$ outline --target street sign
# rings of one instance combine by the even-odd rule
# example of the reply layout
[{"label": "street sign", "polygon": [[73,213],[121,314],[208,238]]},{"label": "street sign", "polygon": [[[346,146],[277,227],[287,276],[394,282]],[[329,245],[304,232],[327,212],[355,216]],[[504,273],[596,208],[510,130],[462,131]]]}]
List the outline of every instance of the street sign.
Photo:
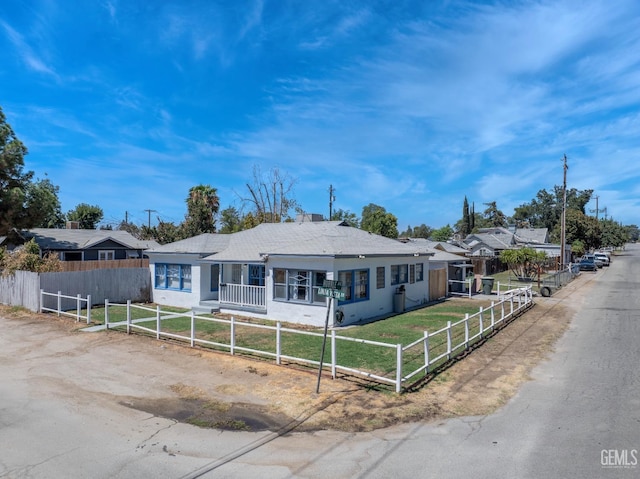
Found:
[{"label": "street sign", "polygon": [[342,285],[341,281],[337,280],[329,280],[325,279],[324,281],[323,279],[323,287],[325,288],[336,289],[340,290],[342,286]]},{"label": "street sign", "polygon": [[319,287],[318,290],[318,295],[328,297],[340,300],[340,301],[344,301],[346,296],[345,297],[345,292],[337,289],[335,289],[324,287]]}]

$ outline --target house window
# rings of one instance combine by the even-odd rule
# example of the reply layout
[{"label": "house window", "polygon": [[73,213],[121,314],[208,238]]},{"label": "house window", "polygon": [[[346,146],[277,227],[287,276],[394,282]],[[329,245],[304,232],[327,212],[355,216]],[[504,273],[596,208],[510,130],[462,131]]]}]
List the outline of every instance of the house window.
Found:
[{"label": "house window", "polygon": [[114,260],[115,258],[115,251],[113,250],[99,250],[98,255],[98,260]]},{"label": "house window", "polygon": [[167,264],[157,263],[155,266],[155,288],[160,289],[168,289],[184,291],[191,291],[191,265],[177,264]]},{"label": "house window", "polygon": [[416,273],[416,281],[420,282],[424,280],[424,264],[422,263],[418,263],[415,265]]},{"label": "house window", "polygon": [[366,300],[369,300],[369,271],[367,268],[362,270],[340,271],[338,274],[339,279],[342,283],[342,289],[345,293],[345,297],[344,301],[340,301],[341,304]]},{"label": "house window", "polygon": [[408,282],[408,264],[404,264],[400,265],[391,265],[391,285],[403,284]]},{"label": "house window", "polygon": [[409,281],[411,284],[415,283],[415,266],[416,265],[412,264],[410,265],[409,266]]},{"label": "house window", "polygon": [[286,276],[287,270],[283,269],[274,269],[273,275],[274,287],[274,299],[279,299],[286,300],[287,298]]},{"label": "house window", "polygon": [[326,298],[318,294],[318,288],[322,286],[323,282],[326,278],[326,272],[322,271],[274,269],[273,273],[274,291],[274,299],[285,301],[309,303],[318,303],[325,304]]},{"label": "house window", "polygon": [[381,289],[385,287],[385,267],[377,267],[376,270],[376,285],[377,289]]}]

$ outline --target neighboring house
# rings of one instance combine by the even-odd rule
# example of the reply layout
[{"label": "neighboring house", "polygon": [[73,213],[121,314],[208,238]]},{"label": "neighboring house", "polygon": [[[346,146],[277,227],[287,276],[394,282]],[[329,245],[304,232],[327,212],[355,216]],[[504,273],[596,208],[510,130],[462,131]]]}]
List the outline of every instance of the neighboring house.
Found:
[{"label": "neighboring house", "polygon": [[[546,253],[549,258],[554,258],[558,261],[561,254],[561,246],[558,244],[553,244],[549,243],[549,234],[547,228],[517,228],[513,227],[509,228],[496,227],[480,229],[477,233],[469,234],[464,242],[470,249],[468,256],[475,258],[497,258],[502,250],[509,249],[528,247],[538,251],[542,251]],[[571,250],[570,245],[565,245],[565,259],[564,264],[568,264],[571,256]],[[493,274],[485,264],[483,274]]]},{"label": "neighboring house", "polygon": [[[432,299],[435,299],[434,294],[438,294],[438,297],[447,296],[451,293],[458,293],[465,289],[461,282],[465,280],[468,274],[473,271],[473,266],[467,257],[468,250],[447,242],[438,242],[420,238],[411,238],[404,241],[423,245],[430,249],[434,254],[429,261],[429,268],[430,272],[443,271],[444,278],[441,278],[434,274],[430,279],[432,291]],[[439,289],[436,293],[433,283],[437,281],[439,284],[444,284],[445,290]]]},{"label": "neighboring house", "polygon": [[63,261],[119,260],[117,259],[142,258],[147,249],[158,246],[157,242],[153,241],[139,240],[126,231],[114,230],[62,229],[46,228],[35,228],[30,230],[15,231],[15,240],[16,246],[34,239],[43,254],[54,253]]},{"label": "neighboring house", "polygon": [[[248,316],[320,326],[325,323],[327,299],[318,293],[325,280],[339,280],[346,299],[332,301],[331,323],[351,324],[388,315],[429,301],[429,257],[434,254],[422,245],[406,244],[352,227],[343,222],[320,221],[262,224],[252,229],[226,235],[217,235],[219,242],[212,248],[220,251],[182,251],[181,241],[148,251],[151,273],[154,280],[153,301],[170,305],[215,310]],[[400,308],[399,296],[403,301]]]}]

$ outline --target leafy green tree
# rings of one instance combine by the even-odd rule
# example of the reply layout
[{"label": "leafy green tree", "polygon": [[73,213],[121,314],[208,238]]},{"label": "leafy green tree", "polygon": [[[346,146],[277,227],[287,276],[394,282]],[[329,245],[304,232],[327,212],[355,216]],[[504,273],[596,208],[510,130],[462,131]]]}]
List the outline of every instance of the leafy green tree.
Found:
[{"label": "leafy green tree", "polygon": [[[561,186],[555,186],[552,192],[543,189],[539,191],[531,202],[523,204],[515,208],[513,219],[518,227],[547,228],[551,233],[560,224],[562,213],[563,191]],[[585,210],[586,204],[590,201],[593,191],[589,189],[585,190],[579,190],[572,188],[567,190],[567,200],[566,204],[567,212],[570,210],[575,210],[585,214]]]},{"label": "leafy green tree", "polygon": [[24,157],[28,152],[26,147],[16,136],[10,125],[6,121],[6,117],[0,107],[0,235],[6,234],[11,228],[18,228],[31,227],[29,215],[25,209],[26,192],[34,172],[24,172]]},{"label": "leafy green tree", "polygon": [[498,209],[496,201],[493,202],[485,203],[487,207],[483,214],[486,221],[489,225],[489,227],[507,227],[507,217],[502,211]]},{"label": "leafy green tree", "polygon": [[360,220],[355,213],[348,210],[338,209],[333,212],[331,217],[331,221],[343,221],[347,223],[351,226],[356,228],[360,228]]},{"label": "leafy green tree", "polygon": [[[577,240],[581,240],[587,250],[600,247],[601,241],[601,228],[599,222],[593,217],[587,216],[580,211],[575,209],[571,209],[566,211],[565,232],[565,240],[567,244],[571,244]],[[551,236],[554,242],[559,242],[561,234],[561,225],[560,223],[555,226]]]},{"label": "leafy green tree", "polygon": [[432,240],[441,242],[445,242],[449,240],[453,237],[454,231],[451,226],[447,224],[447,225],[442,227],[438,229],[433,230],[431,237]]},{"label": "leafy green tree", "polygon": [[607,246],[617,248],[621,247],[629,241],[629,236],[628,229],[611,219],[600,220],[601,236],[600,246]]},{"label": "leafy green tree", "polygon": [[541,272],[544,265],[548,260],[546,253],[542,251],[537,251],[532,248],[521,248],[517,249],[509,249],[500,251],[500,260],[507,265],[517,278],[522,279],[532,279],[539,278]]},{"label": "leafy green tree", "polygon": [[25,207],[30,220],[29,222],[32,227],[51,228],[60,228],[64,226],[65,222],[65,217],[61,210],[61,205],[58,197],[59,187],[53,184],[49,179],[46,178],[29,184],[26,189]]},{"label": "leafy green tree", "polygon": [[571,252],[574,258],[578,258],[582,256],[586,253],[586,249],[584,243],[580,240],[575,240],[571,245]]},{"label": "leafy green tree", "polygon": [[215,217],[219,209],[219,200],[216,189],[208,185],[199,185],[190,188],[189,195],[186,200],[187,206],[187,214],[182,226],[184,230],[183,235],[185,238],[199,235],[205,233],[214,233],[216,229],[215,222]]},{"label": "leafy green tree", "polygon": [[427,239],[432,235],[433,229],[428,226],[424,224],[422,224],[413,228],[409,225],[407,229],[403,232],[399,234],[400,237],[417,238],[423,238]]},{"label": "leafy green tree", "polygon": [[49,272],[56,272],[61,271],[61,263],[59,258],[55,253],[50,253],[41,258],[40,249],[33,238],[29,242],[25,243],[24,247],[15,250],[11,253],[3,252],[0,256],[0,267],[3,276],[12,275],[16,271]]},{"label": "leafy green tree", "polygon": [[123,220],[117,227],[116,229],[121,231],[125,231],[129,233],[133,236],[137,238],[141,238],[141,228],[135,224],[130,222],[125,221]]},{"label": "leafy green tree", "polygon": [[371,203],[363,208],[361,224],[361,229],[377,234],[394,239],[398,237],[397,218],[392,214],[387,212],[384,207]]},{"label": "leafy green tree", "polygon": [[93,206],[85,203],[79,203],[75,209],[71,210],[67,213],[66,218],[69,221],[77,221],[81,229],[96,229],[96,225],[104,218],[103,210],[97,205]]},{"label": "leafy green tree", "polygon": [[637,225],[633,224],[632,225],[628,225],[624,227],[627,233],[628,240],[634,242],[638,241],[639,238],[640,240],[640,230]]},{"label": "leafy green tree", "polygon": [[234,207],[231,206],[221,211],[220,216],[220,221],[221,225],[219,233],[232,233],[237,232],[242,230],[242,220],[239,211]]}]

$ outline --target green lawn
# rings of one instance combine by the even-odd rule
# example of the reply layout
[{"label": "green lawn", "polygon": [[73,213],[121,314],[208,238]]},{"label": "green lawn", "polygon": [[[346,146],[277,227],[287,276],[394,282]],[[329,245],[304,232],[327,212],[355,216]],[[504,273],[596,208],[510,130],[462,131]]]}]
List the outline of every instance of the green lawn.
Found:
[{"label": "green lawn", "polygon": [[[462,299],[453,299],[447,301],[367,324],[336,329],[336,335],[384,343],[394,346],[398,344],[407,345],[423,337],[425,331],[434,332],[446,326],[448,321],[456,322],[464,318],[466,314],[473,315],[482,307],[490,307],[490,301]],[[343,366],[366,371],[394,379],[396,368],[396,347],[385,347],[338,339],[336,343],[337,363]],[[281,354],[313,361],[320,361],[323,328],[312,328],[283,323],[282,328],[313,332],[318,335],[299,334],[287,331],[281,332]],[[235,346],[276,354],[276,332],[272,329],[257,328],[249,324],[262,324],[275,327],[275,322],[253,320],[248,324],[239,320],[235,322]],[[196,338],[226,345],[230,344],[230,327],[228,323],[217,323],[199,316],[195,320]],[[161,331],[190,337],[191,321],[189,316],[161,320]],[[412,371],[424,364],[423,344],[421,343],[403,354],[403,371]],[[441,354],[446,348],[446,335],[442,334],[430,339],[431,357]],[[464,326],[460,325],[451,331],[455,344],[464,338]],[[116,307],[110,307],[110,323],[127,317],[120,310],[116,316]],[[331,363],[331,343],[328,339],[325,353],[324,364]],[[152,313],[132,309],[132,317],[145,317],[156,316]],[[155,330],[156,319],[137,324]],[[470,336],[478,332],[478,320],[470,324]],[[229,351],[229,347],[218,346],[214,348]],[[170,310],[163,308],[163,313]]]}]

